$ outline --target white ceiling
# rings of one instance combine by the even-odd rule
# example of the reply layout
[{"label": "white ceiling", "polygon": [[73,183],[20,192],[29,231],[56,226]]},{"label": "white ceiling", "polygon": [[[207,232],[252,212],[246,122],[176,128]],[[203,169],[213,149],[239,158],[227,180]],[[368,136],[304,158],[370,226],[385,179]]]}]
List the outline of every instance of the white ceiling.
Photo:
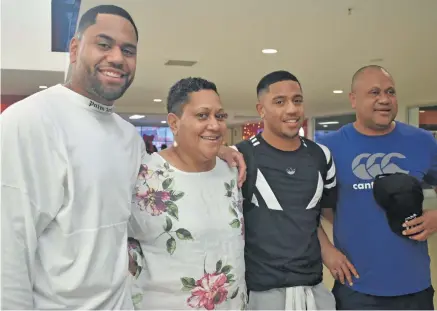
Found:
[{"label": "white ceiling", "polygon": [[[437,103],[437,0],[330,0],[271,0],[267,2],[259,0],[217,1],[191,0],[180,1],[168,0],[82,0],[81,13],[93,6],[100,4],[117,4],[129,11],[136,22],[140,35],[137,73],[135,81],[128,92],[117,104],[117,110],[123,114],[155,114],[159,120],[165,113],[165,100],[169,87],[179,79],[189,76],[200,76],[211,80],[217,84],[223,102],[232,117],[231,123],[243,122],[256,116],[255,105],[255,87],[261,77],[271,71],[281,69],[289,70],[302,81],[308,115],[330,115],[348,110],[347,93],[352,75],[359,67],[372,63],[384,66],[392,73],[396,81],[400,101],[407,105],[418,104],[425,105]],[[9,71],[2,71],[2,94],[26,94],[46,80],[51,84],[47,70],[64,71],[67,56],[47,51],[47,39],[50,35],[50,24],[43,34],[33,32],[32,22],[28,20],[24,23],[15,10],[20,2],[33,6],[33,14],[23,13],[36,24],[48,15],[35,6],[35,2],[45,3],[44,10],[51,10],[47,0],[2,0],[2,69],[24,69],[23,61],[29,63],[27,67],[39,71],[33,77],[27,72],[13,74]],[[192,67],[168,67],[163,64],[169,60],[186,60],[199,62]],[[22,39],[32,37],[31,43],[20,40],[8,31],[17,31],[18,26]],[[260,52],[264,48],[274,48],[280,52],[273,55],[265,55]],[[17,55],[22,55],[21,41],[27,54],[18,67]],[[34,37],[44,35],[43,45],[36,44]],[[335,89],[343,89],[346,93],[338,95],[331,92]],[[153,102],[154,97],[163,99],[162,103]],[[9,11],[14,17],[3,18]],[[4,37],[5,27],[8,32]]]}]

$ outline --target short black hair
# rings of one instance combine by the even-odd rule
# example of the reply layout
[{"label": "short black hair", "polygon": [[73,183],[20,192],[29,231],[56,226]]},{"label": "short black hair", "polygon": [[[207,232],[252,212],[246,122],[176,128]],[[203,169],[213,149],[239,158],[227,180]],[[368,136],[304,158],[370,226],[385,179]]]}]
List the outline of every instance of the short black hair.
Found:
[{"label": "short black hair", "polygon": [[385,72],[391,77],[391,74],[383,67],[378,65],[370,64],[372,65],[367,65],[362,67],[355,72],[352,78],[351,85],[351,92],[355,91],[354,90],[355,83],[358,78],[362,73],[368,69],[377,69],[381,70]]},{"label": "short black hair", "polygon": [[96,19],[99,14],[107,14],[116,15],[124,18],[130,22],[134,28],[136,36],[138,42],[138,31],[136,26],[131,16],[127,11],[120,7],[113,5],[100,5],[90,9],[82,15],[81,19],[80,19],[76,33],[76,36],[80,38],[81,36],[87,28],[96,23]]},{"label": "short black hair", "polygon": [[203,90],[211,90],[218,94],[217,88],[214,83],[202,78],[196,77],[189,77],[180,80],[173,85],[170,89],[167,99],[167,113],[173,113],[179,116],[182,114],[183,106],[188,102],[190,93],[197,92]]},{"label": "short black hair", "polygon": [[301,85],[298,79],[294,75],[287,71],[281,70],[279,71],[275,71],[268,74],[263,77],[259,82],[256,88],[257,96],[259,97],[262,92],[267,91],[268,91],[270,85],[271,85],[278,82],[285,81],[294,81],[298,83],[301,89],[302,89]]}]

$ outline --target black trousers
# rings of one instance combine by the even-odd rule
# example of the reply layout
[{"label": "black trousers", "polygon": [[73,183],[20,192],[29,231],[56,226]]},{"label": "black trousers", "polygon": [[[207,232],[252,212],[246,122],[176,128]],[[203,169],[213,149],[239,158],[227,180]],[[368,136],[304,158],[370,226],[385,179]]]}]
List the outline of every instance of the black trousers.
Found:
[{"label": "black trousers", "polygon": [[434,310],[433,300],[434,290],[432,286],[423,291],[417,293],[399,296],[386,297],[369,295],[357,292],[338,282],[335,282],[332,292],[335,297],[337,310]]}]

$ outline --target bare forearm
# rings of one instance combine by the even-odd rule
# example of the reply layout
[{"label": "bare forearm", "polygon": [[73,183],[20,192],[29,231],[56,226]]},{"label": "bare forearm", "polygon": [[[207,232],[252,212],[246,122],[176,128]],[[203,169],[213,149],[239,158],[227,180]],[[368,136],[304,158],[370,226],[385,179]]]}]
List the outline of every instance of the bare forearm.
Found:
[{"label": "bare forearm", "polygon": [[318,237],[321,248],[322,254],[333,247],[334,247],[323,228],[321,224],[318,228]]},{"label": "bare forearm", "polygon": [[323,219],[327,220],[329,223],[333,224],[334,222],[334,213],[332,209],[330,208],[323,208],[322,211],[322,215]]}]

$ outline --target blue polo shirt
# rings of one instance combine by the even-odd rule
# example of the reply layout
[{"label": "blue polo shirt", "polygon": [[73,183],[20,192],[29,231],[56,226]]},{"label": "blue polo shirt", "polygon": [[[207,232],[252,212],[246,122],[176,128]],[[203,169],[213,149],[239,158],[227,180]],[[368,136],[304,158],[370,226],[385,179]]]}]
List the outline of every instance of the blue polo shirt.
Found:
[{"label": "blue polo shirt", "polygon": [[334,225],[334,242],[337,248],[342,251],[355,266],[361,278],[355,280],[352,289],[362,293],[379,296],[394,296],[410,294],[424,290],[431,285],[430,262],[427,243],[414,241],[398,236],[390,230],[384,211],[378,206],[373,197],[373,179],[377,174],[400,172],[407,173],[432,185],[437,185],[437,140],[428,132],[397,121],[395,129],[391,133],[381,136],[367,136],[360,133],[350,124],[343,127],[338,131],[324,137],[319,141],[330,149],[337,167],[338,201]]}]

